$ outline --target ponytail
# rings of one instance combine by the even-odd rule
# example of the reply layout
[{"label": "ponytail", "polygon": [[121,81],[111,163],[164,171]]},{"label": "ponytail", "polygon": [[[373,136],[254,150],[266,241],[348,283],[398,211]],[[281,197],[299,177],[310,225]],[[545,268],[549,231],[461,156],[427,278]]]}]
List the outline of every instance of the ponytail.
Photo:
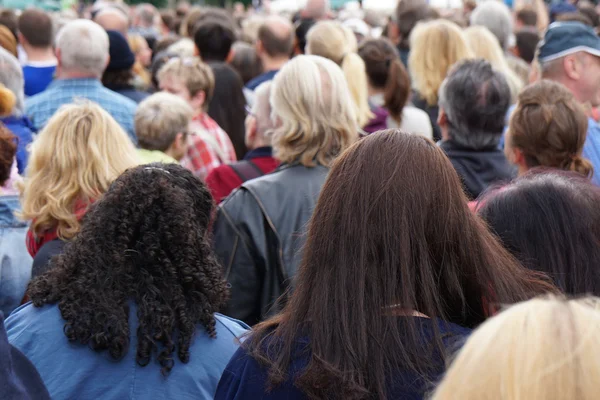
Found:
[{"label": "ponytail", "polygon": [[594,171],[593,166],[590,161],[584,158],[580,155],[576,155],[570,161],[567,169],[570,171],[576,172],[588,178],[592,178]]},{"label": "ponytail", "polygon": [[402,121],[402,112],[404,107],[408,101],[410,93],[410,80],[406,70],[400,59],[396,58],[385,61],[389,63],[388,76],[384,89],[384,95],[385,107],[389,112],[390,116],[400,125]]},{"label": "ponytail", "polygon": [[341,63],[341,67],[343,71],[356,107],[357,117],[357,121],[360,127],[365,126],[373,116],[368,101],[368,91],[366,69],[365,64],[361,57],[354,52],[348,52],[343,57]]}]

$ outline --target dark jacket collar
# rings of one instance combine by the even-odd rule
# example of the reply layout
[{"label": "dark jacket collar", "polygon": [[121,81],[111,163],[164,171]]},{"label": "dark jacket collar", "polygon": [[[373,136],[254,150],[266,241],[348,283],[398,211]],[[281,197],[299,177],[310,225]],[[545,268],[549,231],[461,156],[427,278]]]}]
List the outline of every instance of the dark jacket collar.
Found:
[{"label": "dark jacket collar", "polygon": [[249,151],[244,157],[244,160],[250,160],[255,158],[268,157],[272,157],[272,147],[268,146],[263,146],[265,147],[260,147]]}]

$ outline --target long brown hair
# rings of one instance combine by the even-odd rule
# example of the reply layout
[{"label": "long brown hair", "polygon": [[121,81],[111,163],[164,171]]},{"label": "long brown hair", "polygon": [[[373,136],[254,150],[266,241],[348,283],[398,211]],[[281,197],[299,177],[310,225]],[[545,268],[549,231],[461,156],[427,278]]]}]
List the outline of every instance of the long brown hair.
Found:
[{"label": "long brown hair", "polygon": [[381,38],[377,39],[366,39],[359,47],[358,54],[365,61],[367,75],[371,86],[384,91],[384,106],[388,110],[390,115],[397,123],[401,124],[402,120],[402,110],[408,101],[411,89],[409,75],[401,61],[398,51],[388,39]]},{"label": "long brown hair", "polygon": [[[525,269],[503,248],[477,216],[469,210],[458,176],[442,151],[430,140],[396,130],[387,130],[370,136],[354,145],[335,161],[321,194],[309,227],[307,242],[293,295],[280,315],[259,325],[244,344],[252,356],[269,370],[269,387],[275,387],[286,379],[299,336],[310,337],[310,359],[306,368],[296,376],[294,384],[310,398],[347,399],[386,398],[386,384],[392,371],[412,370],[423,375],[435,367],[432,359],[423,354],[422,338],[413,317],[403,329],[385,308],[394,305],[467,327],[474,327],[486,319],[489,304],[510,304],[554,289],[541,275]],[[444,354],[440,331],[435,329],[435,347]]]}]

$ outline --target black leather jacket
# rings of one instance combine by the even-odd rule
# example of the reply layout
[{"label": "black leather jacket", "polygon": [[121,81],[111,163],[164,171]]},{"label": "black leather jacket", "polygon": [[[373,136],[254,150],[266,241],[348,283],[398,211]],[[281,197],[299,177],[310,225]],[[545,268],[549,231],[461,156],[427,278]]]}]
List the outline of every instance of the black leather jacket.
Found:
[{"label": "black leather jacket", "polygon": [[225,276],[231,287],[231,297],[225,314],[253,325],[277,313],[281,308],[282,304],[276,301],[287,289],[295,275],[301,259],[301,249],[304,245],[306,225],[311,216],[320,192],[328,173],[328,169],[321,166],[310,168],[299,165],[282,167],[271,174],[246,182],[219,205],[214,228],[214,248],[225,270]]}]

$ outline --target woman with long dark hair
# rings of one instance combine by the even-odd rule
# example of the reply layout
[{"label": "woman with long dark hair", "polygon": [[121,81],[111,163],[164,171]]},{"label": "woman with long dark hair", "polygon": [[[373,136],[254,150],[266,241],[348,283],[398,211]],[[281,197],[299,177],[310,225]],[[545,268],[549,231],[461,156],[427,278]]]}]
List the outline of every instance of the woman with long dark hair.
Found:
[{"label": "woman with long dark hair", "polygon": [[190,172],[175,164],[147,164],[127,171],[114,182],[104,196],[86,214],[81,232],[66,246],[63,254],[51,260],[50,270],[29,283],[28,294],[33,302],[16,310],[6,322],[9,339],[37,368],[52,398],[59,399],[135,399],[157,398],[170,399],[195,398],[212,398],[225,365],[237,348],[236,337],[246,331],[241,323],[216,314],[225,303],[228,293],[221,269],[210,248],[207,232],[213,206],[211,195],[205,185]]},{"label": "woman with long dark hair", "polygon": [[520,266],[487,229],[484,223],[469,210],[458,176],[443,151],[430,140],[396,130],[388,130],[371,135],[354,145],[335,161],[321,193],[309,226],[303,261],[299,269],[294,291],[281,314],[258,325],[230,362],[219,384],[215,399],[376,399],[420,399],[444,370],[447,351],[502,304],[511,304],[554,289],[541,275]]},{"label": "woman with long dark hair", "polygon": [[488,223],[507,249],[512,253],[528,268],[546,273],[562,291],[570,295],[579,295],[592,294],[600,297],[600,270],[598,266],[600,259],[600,189],[583,176],[575,172],[533,170],[504,187],[491,191],[482,198],[478,212]]}]

